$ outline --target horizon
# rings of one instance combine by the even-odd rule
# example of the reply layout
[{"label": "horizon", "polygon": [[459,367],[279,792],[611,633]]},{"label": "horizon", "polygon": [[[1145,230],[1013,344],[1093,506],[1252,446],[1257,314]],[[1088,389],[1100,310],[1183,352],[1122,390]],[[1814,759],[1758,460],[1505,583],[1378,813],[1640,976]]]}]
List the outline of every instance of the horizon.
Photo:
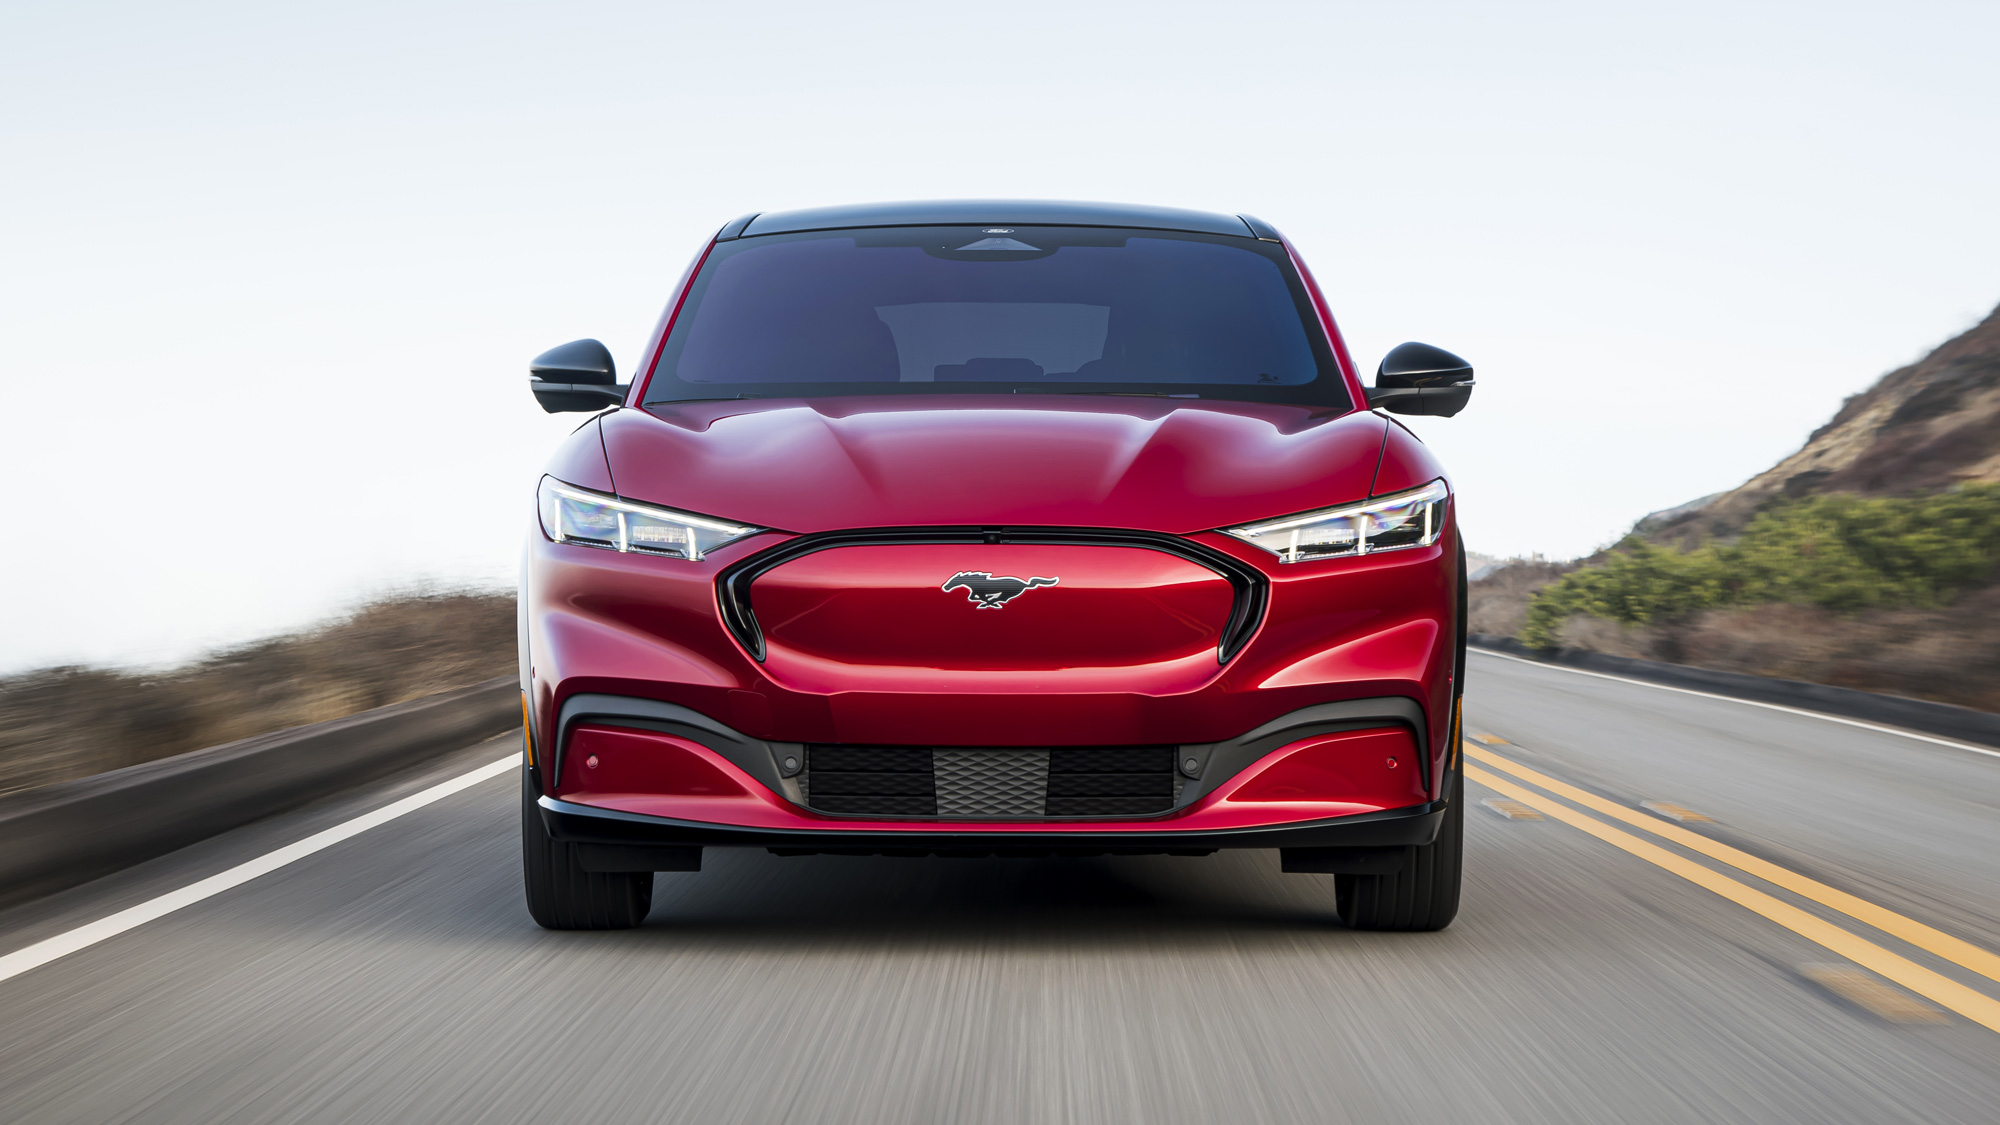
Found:
[{"label": "horizon", "polygon": [[1793,452],[1845,399],[1975,324],[2000,302],[2000,154],[1980,142],[2000,120],[2000,78],[1983,56],[2000,11],[1962,3],[1902,6],[1892,15],[1792,3],[1608,12],[1586,5],[1371,7],[1253,5],[1219,21],[1203,6],[1160,5],[1137,27],[1112,6],[1021,5],[1004,19],[904,5],[779,6],[750,51],[713,49],[741,27],[736,13],[612,4],[585,9],[366,4],[331,13],[217,4],[171,10],[129,5],[13,7],[0,18],[10,175],[5,317],[14,387],[39,391],[0,422],[6,468],[39,493],[34,512],[92,509],[90,536],[66,528],[6,557],[0,674],[69,662],[159,668],[326,620],[409,585],[510,587],[540,465],[575,419],[542,414],[520,384],[530,356],[572,338],[602,338],[627,373],[676,276],[712,230],[738,214],[873,200],[1002,196],[1098,199],[1258,215],[1289,235],[1316,274],[1364,375],[1393,344],[1415,338],[1469,357],[1481,388],[1461,417],[1413,421],[1459,483],[1469,546],[1493,557],[1579,558],[1648,515],[1739,484]]}]

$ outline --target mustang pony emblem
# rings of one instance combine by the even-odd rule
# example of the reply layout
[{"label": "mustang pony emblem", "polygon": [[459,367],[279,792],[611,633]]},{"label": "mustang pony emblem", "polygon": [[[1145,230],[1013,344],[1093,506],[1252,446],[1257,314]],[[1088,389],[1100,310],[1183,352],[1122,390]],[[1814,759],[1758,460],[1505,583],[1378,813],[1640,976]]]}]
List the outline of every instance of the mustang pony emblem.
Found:
[{"label": "mustang pony emblem", "polygon": [[1060,579],[1054,577],[1033,577],[1026,579],[1004,576],[997,577],[989,572],[959,572],[940,587],[945,592],[963,588],[968,598],[979,609],[989,608],[1000,609],[1009,601],[1032,588],[1057,585]]}]

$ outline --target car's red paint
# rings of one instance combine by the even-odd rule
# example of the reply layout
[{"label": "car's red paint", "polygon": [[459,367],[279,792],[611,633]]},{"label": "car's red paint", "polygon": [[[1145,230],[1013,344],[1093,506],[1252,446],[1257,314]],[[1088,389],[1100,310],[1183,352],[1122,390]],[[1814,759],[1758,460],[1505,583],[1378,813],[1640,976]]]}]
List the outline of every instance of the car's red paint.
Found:
[{"label": "car's red paint", "polygon": [[[585,724],[575,731],[556,795],[569,802],[647,817],[771,830],[872,832],[915,834],[933,830],[936,822],[901,819],[829,816],[803,809],[777,795],[729,761],[695,741],[660,732]],[[1424,800],[1413,740],[1404,729],[1375,729],[1321,736],[1280,747],[1198,803],[1164,817],[1063,820],[1059,827],[1072,832],[1137,833],[1230,831],[1378,812],[1407,806]],[[1022,820],[953,821],[955,832],[1019,830]],[[1047,831],[1052,822],[1035,821],[1036,829]]]},{"label": "car's red paint", "polygon": [[1114,527],[1184,534],[1369,497],[1387,423],[1380,415],[1291,405],[1094,397],[966,395],[948,398],[870,397],[709,402],[613,412],[602,419],[603,444],[620,495],[732,520],[801,533],[847,528],[981,524]]},{"label": "car's red paint", "polygon": [[[720,624],[715,603],[715,575],[729,563],[781,541],[769,534],[732,544],[695,563],[552,543],[537,534],[530,543],[528,585],[535,603],[528,623],[538,716],[549,716],[570,694],[598,692],[662,699],[719,717],[737,714],[729,690],[751,691],[766,700],[770,721],[745,728],[745,734],[788,741],[928,745],[1127,745],[1209,741],[1231,738],[1287,712],[1318,703],[1391,694],[1424,701],[1435,738],[1442,739],[1453,656],[1455,528],[1434,546],[1359,558],[1277,566],[1256,549],[1213,533],[1193,539],[1267,568],[1271,602],[1260,631],[1227,665],[1218,665],[1212,651],[1185,657],[1186,678],[1164,681],[1149,667],[1072,672],[1037,682],[966,672],[948,675],[926,662],[855,667],[847,678],[822,665],[825,678],[809,679],[803,663],[775,650],[770,664],[758,664]],[[1038,589],[1003,611],[976,610],[960,595],[935,589],[957,569],[1006,570],[978,562],[990,548],[969,546],[924,589],[936,594],[939,613],[963,610],[968,628],[986,628],[1054,591]]]},{"label": "car's red paint", "polygon": [[592,417],[579,427],[557,449],[545,468],[545,472],[559,480],[583,488],[612,493],[617,491],[604,453],[600,419]]},{"label": "car's red paint", "polygon": [[1253,805],[1269,807],[1283,805],[1283,819],[1301,820],[1407,806],[1423,800],[1427,791],[1416,745],[1407,729],[1384,728],[1331,734],[1304,740],[1274,751],[1210,798],[1215,806]]},{"label": "car's red paint", "polygon": [[719,812],[727,803],[752,797],[754,789],[763,788],[724,761],[702,752],[698,744],[660,732],[587,724],[574,729],[556,794],[592,802],[634,795],[648,795],[703,800]]},{"label": "car's red paint", "polygon": [[1412,489],[1447,476],[1441,464],[1424,444],[1398,421],[1390,419],[1386,429],[1380,463],[1370,495],[1384,495]]},{"label": "car's red paint", "polygon": [[[765,675],[790,689],[827,693],[844,690],[1069,692],[1106,689],[1160,694],[1197,688],[1220,673],[1215,654],[1235,597],[1228,581],[1205,567],[1161,552],[1127,547],[1002,544],[989,546],[869,545],[825,550],[786,562],[755,580],[754,601],[769,647]],[[962,590],[942,591],[945,580],[967,571],[1022,578],[1055,577],[1053,584],[1024,591],[999,607],[983,607]]]}]

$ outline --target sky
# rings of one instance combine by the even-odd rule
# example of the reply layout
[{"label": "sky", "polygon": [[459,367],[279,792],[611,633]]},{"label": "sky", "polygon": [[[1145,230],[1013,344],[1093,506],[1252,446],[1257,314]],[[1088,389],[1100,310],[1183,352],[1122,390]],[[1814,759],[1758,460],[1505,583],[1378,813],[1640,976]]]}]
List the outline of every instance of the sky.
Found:
[{"label": "sky", "polygon": [[1487,554],[1571,557],[1610,542],[1642,514],[1736,485],[1791,451],[1849,395],[1973,323],[2000,300],[2000,4],[1891,3],[906,4],[104,3],[9,0],[0,13],[0,467],[18,489],[0,566],[0,672],[71,661],[153,666],[307,624],[391,589],[511,585],[540,464],[580,416],[543,415],[522,384],[528,358],[564,340],[599,337],[628,372],[676,277],[720,223],[745,212],[877,200],[996,196],[1109,200],[1253,213],[1284,230],[1314,269],[1360,364],[1411,338],[1465,354],[1480,384],[1463,415],[1411,423],[1453,471],[1469,547]]}]

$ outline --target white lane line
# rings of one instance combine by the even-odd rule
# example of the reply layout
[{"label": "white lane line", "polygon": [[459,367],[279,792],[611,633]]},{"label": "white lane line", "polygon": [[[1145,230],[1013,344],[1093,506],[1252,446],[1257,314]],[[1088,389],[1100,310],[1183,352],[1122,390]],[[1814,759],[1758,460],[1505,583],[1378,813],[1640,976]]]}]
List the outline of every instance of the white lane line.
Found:
[{"label": "white lane line", "polygon": [[167,893],[0,957],[0,981],[6,980],[233,888],[472,786],[518,768],[521,760],[517,753],[465,773],[179,889]]},{"label": "white lane line", "polygon": [[1468,652],[1528,664],[1532,666],[1711,699],[1719,700],[1814,718],[1830,722],[1935,744],[2000,759],[2000,751],[1916,732],[1813,711],[1700,691],[1558,665],[1475,647],[1468,647]]}]

